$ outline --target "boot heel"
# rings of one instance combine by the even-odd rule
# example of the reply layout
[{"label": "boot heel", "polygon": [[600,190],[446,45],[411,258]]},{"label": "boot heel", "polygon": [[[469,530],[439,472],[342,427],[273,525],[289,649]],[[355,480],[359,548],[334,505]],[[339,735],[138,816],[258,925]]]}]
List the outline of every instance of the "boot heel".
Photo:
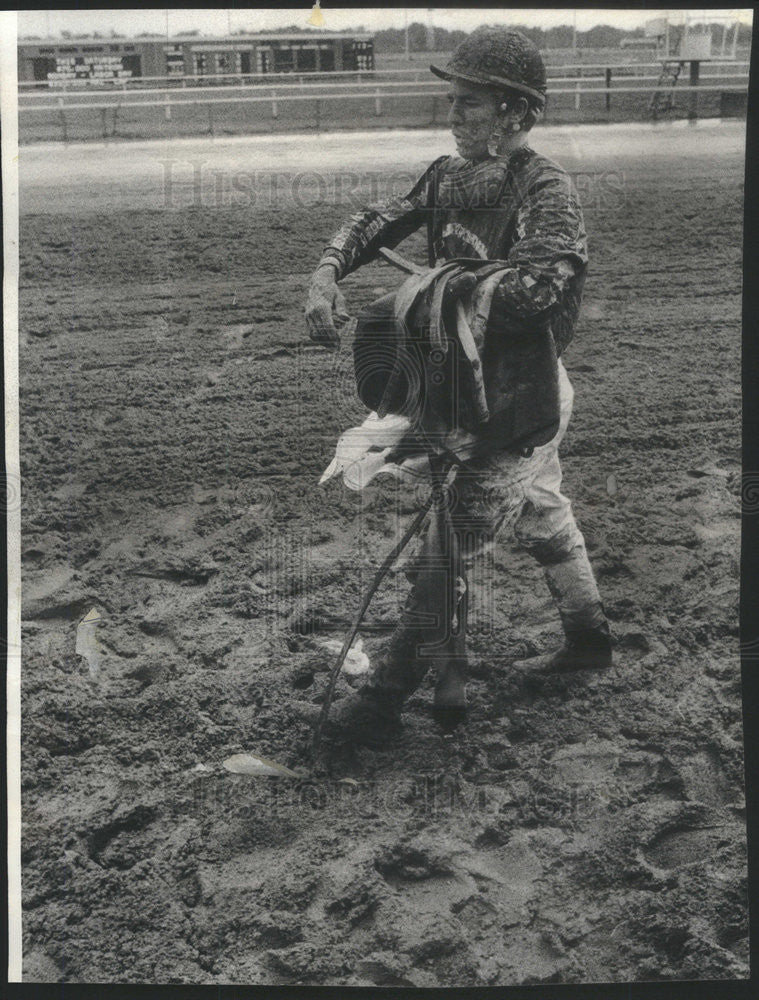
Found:
[{"label": "boot heel", "polygon": [[448,661],[441,666],[436,685],[432,713],[433,718],[445,732],[451,732],[465,721],[467,711],[467,703],[465,686],[467,673],[466,665],[455,661]]},{"label": "boot heel", "polygon": [[434,704],[432,710],[432,718],[438,724],[445,734],[449,734],[455,731],[459,726],[465,722],[467,714],[467,710],[466,706],[448,706]]}]

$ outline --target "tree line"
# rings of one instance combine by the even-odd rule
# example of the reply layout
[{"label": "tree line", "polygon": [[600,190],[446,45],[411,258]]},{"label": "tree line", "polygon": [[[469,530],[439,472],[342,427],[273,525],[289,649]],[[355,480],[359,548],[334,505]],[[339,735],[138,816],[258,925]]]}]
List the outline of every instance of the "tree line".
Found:
[{"label": "tree line", "polygon": [[[468,32],[437,27],[431,32],[426,24],[415,22],[408,26],[408,47],[411,52],[429,51],[432,40],[434,51],[451,51],[465,38]],[[644,38],[644,27],[628,30],[622,29],[603,23],[584,31],[577,30],[576,34],[576,47],[589,49],[606,48],[617,48],[623,39]],[[533,41],[539,49],[551,49],[572,48],[575,35],[572,25],[558,25],[546,29],[517,25],[513,26]],[[405,51],[406,42],[405,29],[385,29],[373,33],[375,53],[399,53]],[[737,43],[743,47],[751,44],[752,26],[740,23]],[[713,45],[721,45],[723,22],[712,22],[708,25],[711,31]],[[693,24],[692,28],[703,31],[703,26]],[[732,39],[733,25],[729,25],[730,38]],[[355,31],[364,31],[362,25]],[[671,30],[677,31],[677,27],[671,26]]]},{"label": "tree line", "polygon": [[[468,32],[436,26],[433,30],[422,22],[414,22],[408,26],[408,47],[410,52],[437,51],[451,51],[465,38]],[[623,39],[644,38],[643,27],[627,30],[604,24],[584,31],[576,31],[576,44],[578,48],[617,48]],[[517,30],[521,31],[541,49],[571,48],[575,39],[572,25],[553,26],[546,29],[516,25]],[[390,28],[368,33],[362,24],[345,32],[373,34],[375,52],[379,54],[404,52],[406,47],[406,29]],[[318,35],[320,31],[293,24],[283,28],[253,31],[244,27],[233,31],[232,35],[269,34]],[[107,35],[96,31],[89,34],[81,34],[63,30],[59,33],[62,39],[80,38],[85,39],[124,38],[125,36],[113,30]],[[747,46],[751,41],[751,26],[741,23],[739,27],[738,45]],[[710,22],[713,45],[720,45],[724,26],[722,22]],[[198,29],[171,34],[176,38],[203,37],[203,33]],[[142,32],[133,37],[144,39],[157,39],[166,37],[160,33]],[[39,35],[19,36],[20,40],[42,40]],[[733,24],[728,28],[732,39]]]}]

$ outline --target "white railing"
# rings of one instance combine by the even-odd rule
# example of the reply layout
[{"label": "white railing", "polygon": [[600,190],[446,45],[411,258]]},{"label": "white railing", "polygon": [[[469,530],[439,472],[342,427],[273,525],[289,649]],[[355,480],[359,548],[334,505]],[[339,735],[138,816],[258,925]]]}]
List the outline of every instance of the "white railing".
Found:
[{"label": "white railing", "polygon": [[[332,90],[341,90],[349,86],[351,91],[364,90],[375,92],[378,87],[387,92],[392,88],[400,88],[408,85],[408,81],[386,82],[346,83],[329,83],[301,85],[297,84],[283,84],[276,87],[277,93],[284,95],[292,91],[302,91],[304,87],[321,92]],[[160,95],[171,94],[178,103],[197,101],[196,95],[199,90],[216,94],[230,91],[239,92],[239,85],[222,85],[211,88],[199,88],[188,91],[178,91],[173,88],[146,88],[132,92],[142,95]],[[80,92],[73,95],[69,93],[46,93],[42,94],[36,93],[19,93],[19,99],[49,99],[53,101],[71,96],[78,98],[90,96]],[[749,73],[720,74],[705,74],[701,79],[732,81],[748,81]],[[598,89],[607,89],[621,92],[621,85],[615,85],[608,88],[604,86],[605,76],[582,78],[582,84],[592,84],[597,80],[602,85],[598,87],[586,87],[588,91]],[[625,84],[635,82],[658,81],[659,75],[647,75],[645,76],[626,76],[622,78]],[[416,86],[426,88],[441,88],[440,80],[419,81]],[[554,78],[554,83],[580,83],[574,77]],[[91,95],[94,99],[111,97],[111,92],[106,91]],[[548,96],[565,92],[552,86]],[[121,99],[117,93],[113,93],[111,103]],[[303,96],[313,98],[318,94],[310,93]],[[344,93],[338,96],[348,96]]]},{"label": "white railing", "polygon": [[[208,86],[201,81],[235,80],[234,87],[251,85],[255,82],[266,85],[275,80],[286,80],[296,78],[302,84],[313,84],[332,77],[355,78],[360,84],[362,77],[369,76],[369,86],[379,77],[409,75],[417,82],[421,76],[428,77],[429,71],[426,66],[417,68],[358,70],[288,72],[284,73],[210,74],[102,79],[76,79],[56,81],[19,81],[19,87],[26,89],[46,87],[52,91],[63,91],[96,87],[116,87],[124,91],[131,88],[142,89],[142,83],[159,83],[174,84],[170,89],[185,89],[189,85]],[[663,61],[674,62],[682,61],[675,57],[662,58],[654,62],[575,64],[548,66],[548,80],[557,82],[563,79],[551,75],[552,71],[561,73],[573,70],[589,71],[594,70],[629,70],[660,67]],[[708,73],[707,68],[723,66],[743,67],[748,68],[750,64],[748,60],[715,59],[702,66],[702,76],[721,75]],[[582,79],[593,79],[583,74]]]},{"label": "white railing", "polygon": [[[382,93],[376,86],[372,93],[301,93],[295,94],[283,93],[284,88],[280,87],[272,90],[269,95],[246,95],[215,98],[188,96],[181,100],[143,101],[119,98],[118,100],[72,103],[59,96],[53,102],[39,105],[19,105],[19,113],[50,111],[89,110],[135,107],[175,107],[187,105],[213,105],[245,103],[272,103],[273,117],[277,117],[276,106],[278,102],[348,100],[363,100],[373,97],[377,114],[381,113],[381,99],[401,97],[444,97],[448,91],[442,90],[435,92],[428,90],[395,91]],[[586,94],[613,96],[628,93],[652,94],[673,89],[671,85],[663,84],[645,87],[638,86],[582,87],[552,89],[551,95],[567,94],[575,97],[575,106],[579,111],[581,95]],[[704,93],[725,91],[729,85],[691,85],[678,83],[675,89],[677,93]],[[728,89],[745,89],[730,84]]]}]

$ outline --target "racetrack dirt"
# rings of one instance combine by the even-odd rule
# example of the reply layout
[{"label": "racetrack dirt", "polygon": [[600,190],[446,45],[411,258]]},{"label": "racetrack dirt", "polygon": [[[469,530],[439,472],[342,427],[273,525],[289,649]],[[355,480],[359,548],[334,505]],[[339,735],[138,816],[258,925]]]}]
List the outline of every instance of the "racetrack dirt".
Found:
[{"label": "racetrack dirt", "polygon": [[[294,700],[320,701],[335,651],[369,579],[420,501],[413,489],[375,481],[364,495],[318,481],[340,433],[366,415],[352,392],[349,343],[337,359],[304,341],[302,310],[308,278],[328,237],[353,206],[334,196],[305,208],[286,195],[278,203],[124,207],[101,196],[88,206],[86,176],[79,201],[47,211],[39,195],[21,218],[22,692],[22,838],[25,980],[48,981],[452,986],[666,979],[727,979],[748,977],[745,834],[738,628],[740,493],[740,293],[743,133],[738,125],[717,126],[722,143],[717,154],[702,128],[690,156],[639,155],[633,139],[619,145],[612,179],[599,175],[583,194],[592,262],[579,327],[564,359],[577,396],[561,461],[615,634],[615,666],[605,674],[550,679],[515,670],[513,660],[555,644],[559,623],[538,567],[505,535],[475,581],[470,721],[455,738],[443,738],[429,718],[430,682],[409,702],[402,738],[383,752],[326,745],[322,773],[297,779],[231,775],[222,761],[239,752],[262,755],[296,770],[307,767],[310,732],[292,710]],[[406,584],[399,569],[373,602],[363,646],[371,655],[398,613]],[[351,312],[399,283],[397,272],[372,264],[343,283]],[[93,609],[98,620],[89,646],[77,624]],[[561,161],[574,173],[594,166],[569,152]],[[422,239],[403,251],[422,259]],[[338,695],[361,680],[344,676]]]}]

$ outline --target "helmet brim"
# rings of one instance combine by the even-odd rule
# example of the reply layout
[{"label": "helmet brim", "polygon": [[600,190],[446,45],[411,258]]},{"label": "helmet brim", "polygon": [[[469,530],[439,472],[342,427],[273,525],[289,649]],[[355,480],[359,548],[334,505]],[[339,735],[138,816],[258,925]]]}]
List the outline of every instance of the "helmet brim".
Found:
[{"label": "helmet brim", "polygon": [[545,105],[546,94],[517,82],[487,74],[468,74],[457,71],[453,72],[430,63],[430,71],[441,79],[448,81],[459,79],[482,86],[511,89],[532,98],[539,103],[541,107]]}]

